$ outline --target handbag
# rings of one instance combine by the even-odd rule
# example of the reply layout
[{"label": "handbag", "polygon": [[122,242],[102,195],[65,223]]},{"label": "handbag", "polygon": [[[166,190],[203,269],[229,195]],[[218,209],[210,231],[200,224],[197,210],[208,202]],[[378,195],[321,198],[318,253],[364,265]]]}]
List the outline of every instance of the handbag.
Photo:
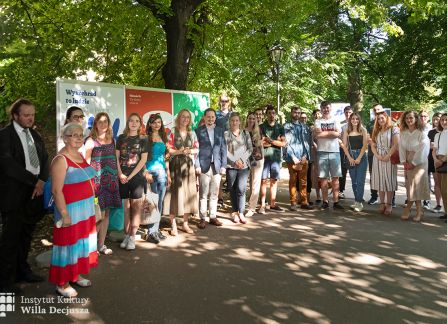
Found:
[{"label": "handbag", "polygon": [[[343,168],[348,170],[353,168],[355,167],[351,165],[348,157],[345,153],[343,156],[342,164]],[[348,146],[348,150],[349,152],[351,151],[350,146],[349,140],[349,136],[348,134],[347,142]]]},{"label": "handbag", "polygon": [[[397,148],[390,157],[390,160],[391,164],[395,165],[400,164],[400,158],[399,151]],[[393,136],[391,128],[390,127],[391,139],[391,144],[393,143],[392,138],[393,140]],[[393,146],[392,144],[391,147]]]},{"label": "handbag", "polygon": [[143,205],[143,209],[141,215],[141,220],[140,224],[142,225],[146,225],[151,224],[158,222],[161,218],[160,212],[158,208],[158,194],[155,193],[151,191],[148,191],[144,196]]},{"label": "handbag", "polygon": [[52,214],[50,213],[54,213],[54,198],[52,192],[52,185],[51,178],[48,178],[47,182],[44,184],[43,195],[43,207],[46,212],[47,213]]},{"label": "handbag", "polygon": [[[447,162],[443,162],[443,164],[434,170],[438,173],[447,173]],[[443,133],[439,133],[438,141],[438,145],[437,146],[439,150],[440,139],[442,134]]]},{"label": "handbag", "polygon": [[[51,177],[49,177],[47,181],[44,185],[43,194],[43,207],[46,212],[46,213],[50,214],[54,213],[55,204],[54,203],[54,199],[52,191],[52,184]],[[65,156],[61,154],[58,154],[53,158],[53,162],[55,158],[59,156],[63,156],[65,160]]]}]

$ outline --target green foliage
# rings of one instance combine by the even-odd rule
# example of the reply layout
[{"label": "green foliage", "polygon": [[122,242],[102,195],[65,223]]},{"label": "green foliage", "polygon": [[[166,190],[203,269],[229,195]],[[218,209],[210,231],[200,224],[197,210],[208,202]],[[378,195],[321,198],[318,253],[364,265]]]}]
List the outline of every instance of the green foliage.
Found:
[{"label": "green foliage", "polygon": [[[216,108],[218,95],[224,91],[230,95],[237,111],[246,112],[270,102],[276,105],[276,89],[277,71],[268,50],[277,41],[287,50],[280,64],[281,106],[285,113],[291,105],[299,105],[309,112],[323,99],[349,102],[348,89],[360,90],[363,97],[357,96],[367,108],[375,101],[396,109],[404,107],[434,107],[447,91],[446,76],[446,9],[445,1],[409,0],[402,1],[384,0],[327,0],[305,1],[273,0],[206,0],[196,10],[188,23],[189,36],[195,45],[190,64],[188,90],[211,92],[211,106]],[[25,96],[36,102],[39,122],[53,128],[55,105],[55,79],[60,78],[85,78],[88,73],[94,72],[96,81],[155,87],[164,87],[162,71],[166,61],[166,38],[159,16],[173,15],[169,0],[150,1],[156,8],[156,17],[145,7],[131,0],[89,1],[47,0],[15,1],[9,0],[0,6],[0,121],[6,120],[5,108],[18,97]]]}]

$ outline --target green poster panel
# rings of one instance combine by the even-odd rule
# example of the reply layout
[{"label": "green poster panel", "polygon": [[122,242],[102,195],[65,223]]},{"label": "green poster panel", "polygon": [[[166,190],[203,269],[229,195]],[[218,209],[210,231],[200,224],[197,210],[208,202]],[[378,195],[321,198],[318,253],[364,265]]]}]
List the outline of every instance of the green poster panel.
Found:
[{"label": "green poster panel", "polygon": [[208,94],[200,93],[179,93],[173,92],[173,106],[174,116],[176,116],[180,110],[185,109],[189,110],[193,116],[192,128],[195,129],[197,126],[203,114],[203,111],[210,107],[210,99]]}]

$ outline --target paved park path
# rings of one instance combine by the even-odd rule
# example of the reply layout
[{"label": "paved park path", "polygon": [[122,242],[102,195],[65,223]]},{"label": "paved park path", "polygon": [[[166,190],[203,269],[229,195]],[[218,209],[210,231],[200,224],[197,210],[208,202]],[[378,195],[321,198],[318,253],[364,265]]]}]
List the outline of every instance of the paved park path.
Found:
[{"label": "paved park path", "polygon": [[[64,323],[79,322],[102,323],[376,323],[447,323],[447,223],[437,219],[437,215],[428,213],[423,223],[402,222],[399,218],[401,208],[395,209],[392,216],[388,217],[376,213],[377,206],[368,206],[361,214],[350,211],[316,211],[273,213],[254,216],[247,225],[233,224],[227,218],[222,228],[210,226],[191,235],[182,233],[177,237],[171,237],[157,246],[143,241],[138,242],[136,251],[130,252],[119,249],[118,243],[110,242],[115,253],[111,256],[100,256],[99,267],[91,272],[92,287],[79,290],[78,303],[67,303],[53,299],[51,304],[42,304],[46,314],[23,314],[22,307],[36,304],[21,302],[26,297],[54,297],[54,286],[47,283],[39,285],[23,285],[24,296],[16,296],[16,310],[5,318],[10,323]],[[287,191],[283,182],[279,201],[287,202]],[[73,310],[73,314],[48,314],[52,310],[66,311]],[[343,203],[346,208],[353,202],[347,198]],[[404,199],[400,191],[398,203]]]}]

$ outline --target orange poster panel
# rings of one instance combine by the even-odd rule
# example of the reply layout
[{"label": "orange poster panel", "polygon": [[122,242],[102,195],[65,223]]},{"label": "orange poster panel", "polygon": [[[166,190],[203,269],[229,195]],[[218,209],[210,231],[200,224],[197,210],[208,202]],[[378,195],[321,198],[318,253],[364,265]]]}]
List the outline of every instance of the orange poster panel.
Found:
[{"label": "orange poster panel", "polygon": [[146,125],[150,115],[155,113],[159,113],[163,120],[164,126],[170,128],[172,121],[172,96],[170,92],[164,92],[149,90],[126,88],[126,118],[132,113],[138,113],[143,119],[144,125]]}]

